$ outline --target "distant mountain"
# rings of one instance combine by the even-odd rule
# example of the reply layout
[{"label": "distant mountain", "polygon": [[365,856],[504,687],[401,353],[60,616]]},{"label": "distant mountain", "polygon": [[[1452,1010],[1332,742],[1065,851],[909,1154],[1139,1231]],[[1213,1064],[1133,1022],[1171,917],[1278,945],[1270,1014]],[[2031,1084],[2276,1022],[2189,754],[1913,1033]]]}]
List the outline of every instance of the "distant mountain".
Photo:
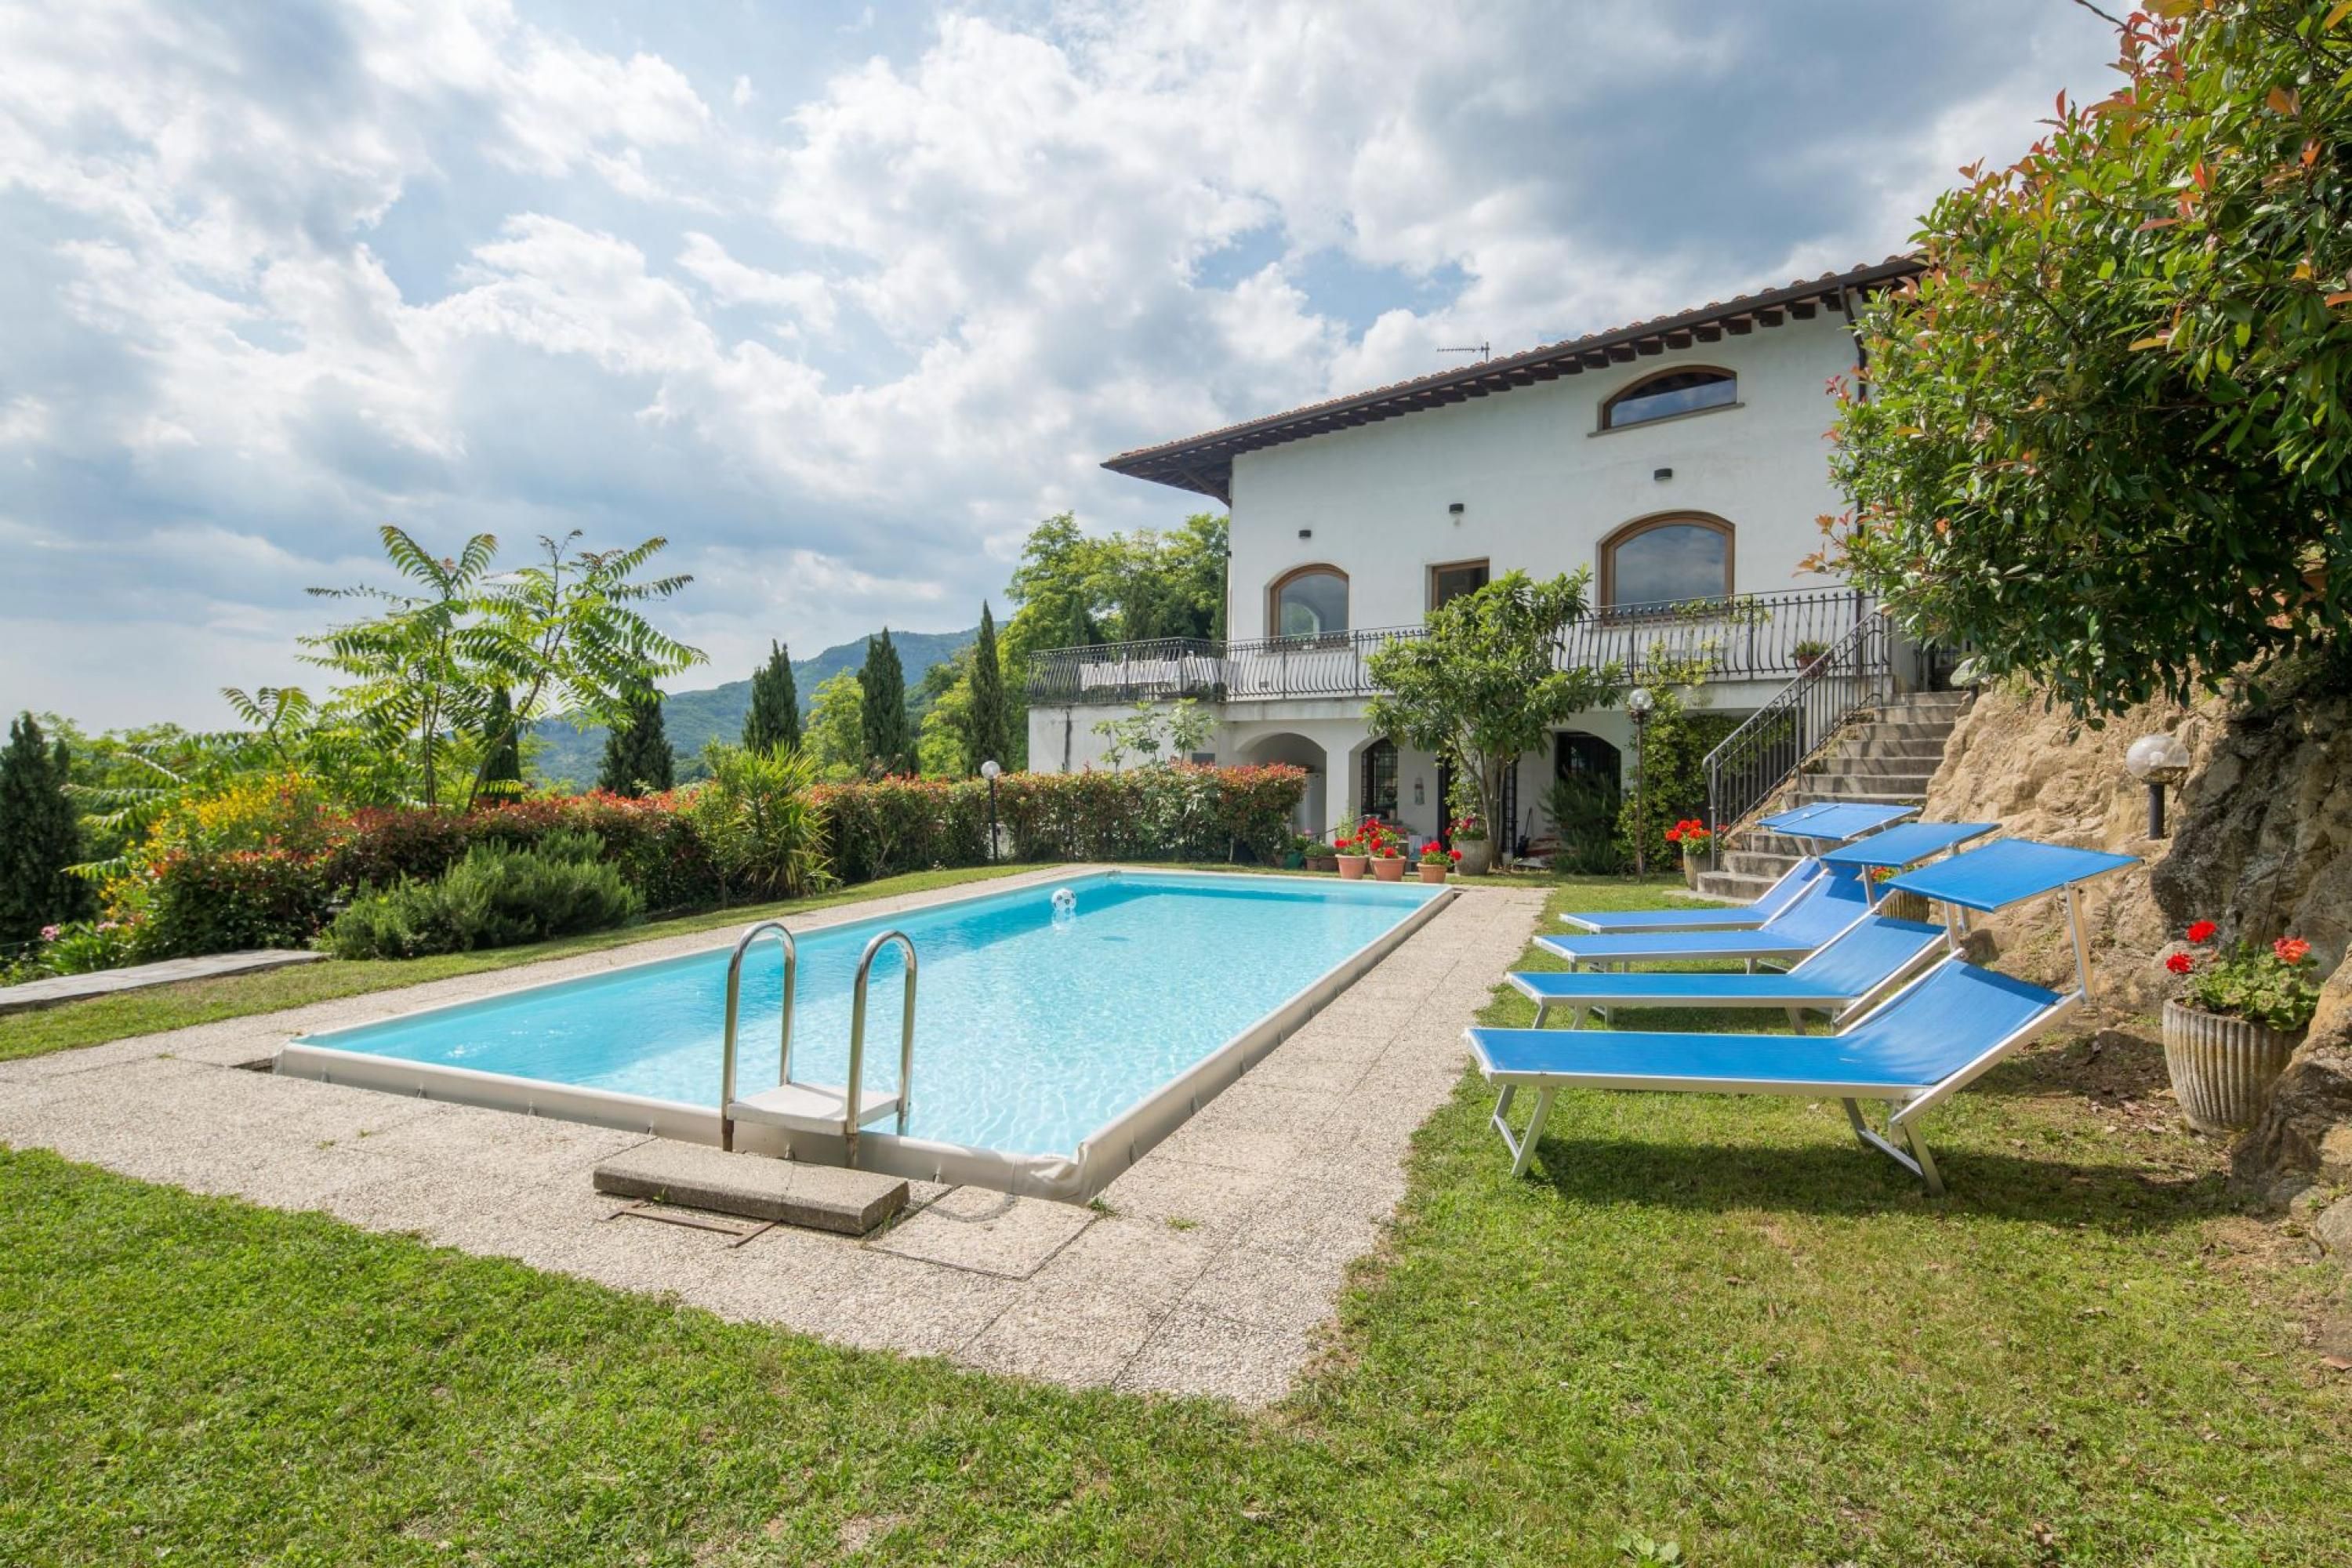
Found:
[{"label": "distant mountain", "polygon": [[[683,763],[695,760],[711,738],[739,742],[750,703],[749,678],[710,689],[667,694],[662,704],[666,735]],[[567,782],[583,789],[593,784],[601,765],[607,731],[601,724],[579,731],[564,721],[548,718],[532,727],[539,743],[530,768],[537,783]],[[950,658],[976,638],[977,626],[961,632],[933,634],[892,631],[911,695],[930,666]],[[864,663],[866,639],[862,637],[792,663],[799,705],[805,720],[816,687],[838,672],[857,670]]]}]

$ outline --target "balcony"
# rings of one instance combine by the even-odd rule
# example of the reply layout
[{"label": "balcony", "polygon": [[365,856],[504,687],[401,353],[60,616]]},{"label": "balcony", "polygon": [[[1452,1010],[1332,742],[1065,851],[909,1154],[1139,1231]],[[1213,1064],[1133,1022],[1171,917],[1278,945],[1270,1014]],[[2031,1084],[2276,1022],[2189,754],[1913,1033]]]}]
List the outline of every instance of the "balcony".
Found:
[{"label": "balcony", "polygon": [[[1032,705],[1118,705],[1187,698],[1223,703],[1370,697],[1378,688],[1369,670],[1370,656],[1391,643],[1425,636],[1424,627],[1412,626],[1313,636],[1223,641],[1176,638],[1042,650],[1030,658],[1027,691]],[[1627,605],[1592,613],[1564,630],[1556,656],[1559,668],[1597,670],[1614,666],[1631,681],[1661,661],[1705,658],[1710,679],[1786,682],[1875,609],[1873,600],[1855,590],[1822,589]]]}]

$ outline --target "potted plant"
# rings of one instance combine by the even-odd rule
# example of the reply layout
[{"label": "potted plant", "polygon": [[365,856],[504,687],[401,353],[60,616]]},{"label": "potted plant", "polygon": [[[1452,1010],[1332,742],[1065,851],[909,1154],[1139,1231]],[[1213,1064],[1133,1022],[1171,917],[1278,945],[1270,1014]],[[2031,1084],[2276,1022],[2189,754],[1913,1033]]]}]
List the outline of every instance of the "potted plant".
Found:
[{"label": "potted plant", "polygon": [[1791,651],[1802,672],[1810,673],[1825,659],[1829,652],[1829,645],[1817,640],[1806,639],[1796,642]]},{"label": "potted plant", "polygon": [[1402,881],[1403,871],[1402,839],[1396,830],[1375,817],[1367,817],[1362,830],[1367,841],[1365,847],[1370,858],[1370,865],[1377,879],[1385,881]]},{"label": "potted plant", "polygon": [[1304,867],[1307,871],[1329,873],[1338,870],[1338,861],[1335,847],[1326,845],[1320,838],[1302,835],[1298,840]]},{"label": "potted plant", "polygon": [[2184,995],[2166,1000],[2160,1019],[2167,1068],[2178,1099],[2191,1126],[2205,1133],[2242,1131],[2255,1121],[2273,1086],[2303,1037],[2317,1005],[2318,984],[2309,942],[2292,936],[2281,937],[2265,948],[2243,942],[2225,950],[2212,945],[2218,929],[2211,921],[2198,921],[2185,931],[2188,946],[2165,957],[2165,968],[2185,980]]},{"label": "potted plant", "polygon": [[1454,847],[1461,850],[1457,868],[1468,875],[1485,874],[1492,863],[1491,846],[1485,819],[1476,811],[1468,811],[1454,818],[1449,826],[1449,835]]},{"label": "potted plant", "polygon": [[1703,820],[1693,818],[1677,822],[1663,835],[1668,842],[1679,844],[1682,853],[1682,863],[1686,887],[1696,889],[1699,877],[1706,868],[1706,859],[1712,835]]},{"label": "potted plant", "polygon": [[1342,879],[1361,879],[1369,865],[1369,847],[1364,830],[1356,818],[1351,817],[1344,821],[1334,841],[1337,868]]},{"label": "potted plant", "polygon": [[[1875,912],[1885,918],[1926,923],[1929,918],[1928,901],[1925,896],[1906,889],[1878,893],[1874,906]],[[1901,874],[1903,868],[1892,867],[1874,867],[1866,874],[1874,889]]]},{"label": "potted plant", "polygon": [[1440,884],[1445,881],[1449,872],[1461,857],[1460,849],[1450,849],[1434,837],[1422,847],[1417,869],[1420,880],[1426,884]]}]

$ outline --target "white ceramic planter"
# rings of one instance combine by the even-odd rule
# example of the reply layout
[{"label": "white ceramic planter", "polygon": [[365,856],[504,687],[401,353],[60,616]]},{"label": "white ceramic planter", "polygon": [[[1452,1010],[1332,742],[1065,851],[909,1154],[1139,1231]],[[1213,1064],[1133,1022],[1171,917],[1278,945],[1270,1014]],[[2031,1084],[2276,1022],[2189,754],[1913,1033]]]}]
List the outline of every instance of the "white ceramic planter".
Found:
[{"label": "white ceramic planter", "polygon": [[2162,1009],[2161,1027],[2168,1073],[2179,1103],[2191,1126],[2209,1134],[2236,1131],[2251,1127],[2260,1114],[2272,1088],[2305,1036],[2274,1030],[2249,1021],[2212,1015],[2168,999]]}]

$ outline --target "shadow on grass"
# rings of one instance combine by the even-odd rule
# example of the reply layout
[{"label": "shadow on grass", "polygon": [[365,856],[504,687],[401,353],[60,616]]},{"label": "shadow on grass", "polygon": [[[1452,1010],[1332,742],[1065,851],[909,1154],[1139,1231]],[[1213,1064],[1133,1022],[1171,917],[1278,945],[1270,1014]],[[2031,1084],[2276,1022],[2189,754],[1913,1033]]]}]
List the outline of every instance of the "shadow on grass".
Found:
[{"label": "shadow on grass", "polygon": [[2198,1223],[2224,1207],[2221,1184],[2216,1176],[2164,1179],[2136,1165],[2053,1161],[1961,1145],[1938,1146],[1932,1125],[1924,1131],[1949,1191],[1944,1198],[1928,1197],[1919,1182],[1877,1152],[1851,1140],[1797,1147],[1667,1144],[1546,1132],[1528,1179],[1548,1186],[1563,1200],[1594,1205],[1633,1205],[1696,1211],[1758,1209],[1844,1216],[1929,1213],[2139,1234]]}]

